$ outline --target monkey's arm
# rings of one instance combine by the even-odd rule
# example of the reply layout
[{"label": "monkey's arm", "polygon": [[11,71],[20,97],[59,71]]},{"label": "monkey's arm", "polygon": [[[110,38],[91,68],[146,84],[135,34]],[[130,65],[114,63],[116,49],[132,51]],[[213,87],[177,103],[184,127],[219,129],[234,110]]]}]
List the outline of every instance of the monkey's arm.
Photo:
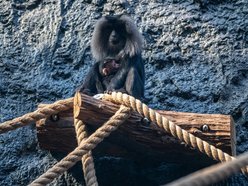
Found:
[{"label": "monkey's arm", "polygon": [[121,66],[120,68],[114,76],[109,83],[109,85],[107,87],[107,91],[112,91],[116,90],[115,91],[119,90],[124,89],[125,82],[129,71],[130,71],[131,66],[133,65],[132,63],[134,62],[134,58],[130,58],[132,59],[126,59],[122,61]]},{"label": "monkey's arm", "polygon": [[79,89],[79,91],[86,94],[91,96],[96,94],[98,93],[102,93],[103,91],[102,85],[99,76],[99,63],[95,63],[88,73],[82,85]]},{"label": "monkey's arm", "polygon": [[127,93],[128,94],[133,96],[138,99],[144,99],[144,82],[143,78],[142,78],[137,70],[137,69],[132,67],[129,72],[127,76],[127,78],[125,84],[125,89]]},{"label": "monkey's arm", "polygon": [[141,56],[133,63],[133,65],[130,69],[127,75],[127,78],[125,82],[125,89],[129,95],[131,95],[138,99],[145,100],[144,96],[144,92],[145,76],[144,64],[142,60]]},{"label": "monkey's arm", "polygon": [[126,69],[121,69],[120,71],[116,73],[114,77],[110,82],[106,89],[108,90],[106,91],[110,91],[117,90],[123,88],[125,83],[128,72],[128,70]]},{"label": "monkey's arm", "polygon": [[[130,81],[132,87],[136,79],[140,79],[141,80],[137,82],[141,84],[139,87],[142,86],[143,88],[144,84],[144,78],[145,80],[144,74],[145,76],[144,69],[144,65],[142,61],[141,55],[137,55],[132,58],[131,58],[126,61],[123,62],[125,62],[123,67],[117,72],[110,82],[107,88],[109,91],[113,90],[117,91],[118,90],[122,90],[123,93],[126,89],[127,79],[129,83]],[[135,75],[132,74],[135,73]]]}]

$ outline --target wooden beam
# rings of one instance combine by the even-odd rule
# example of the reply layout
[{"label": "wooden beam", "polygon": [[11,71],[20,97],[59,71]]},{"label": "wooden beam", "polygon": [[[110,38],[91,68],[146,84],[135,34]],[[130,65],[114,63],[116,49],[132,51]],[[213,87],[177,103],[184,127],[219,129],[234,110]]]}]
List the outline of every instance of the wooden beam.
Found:
[{"label": "wooden beam", "polygon": [[[119,130],[115,131],[107,140],[93,151],[96,154],[104,154],[109,155],[129,157],[133,158],[139,155],[156,157],[171,162],[180,162],[192,160],[197,161],[205,157],[205,161],[210,160],[168,134],[163,131],[151,123],[150,125],[137,113],[133,112],[129,120],[122,125]],[[158,112],[184,129],[230,154],[235,156],[235,130],[233,121],[230,115],[210,114],[202,114],[165,111],[159,110]],[[56,116],[37,122],[37,130],[38,140],[41,147],[46,149],[55,151],[68,152],[72,150],[76,147],[75,130],[74,132],[72,109],[61,113]],[[92,132],[106,121],[118,110],[119,106],[110,102],[98,100],[83,94],[78,94],[75,104],[74,111],[76,118],[84,121]]]}]

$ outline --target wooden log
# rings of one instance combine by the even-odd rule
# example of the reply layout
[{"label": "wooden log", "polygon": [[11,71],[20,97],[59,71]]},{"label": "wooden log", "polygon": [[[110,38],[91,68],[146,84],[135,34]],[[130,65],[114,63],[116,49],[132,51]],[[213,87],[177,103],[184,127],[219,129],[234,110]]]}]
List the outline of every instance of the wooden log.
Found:
[{"label": "wooden log", "polygon": [[[211,160],[205,156],[199,153],[160,129],[154,124],[147,125],[147,122],[137,113],[133,112],[129,120],[126,122],[106,140],[93,151],[95,154],[117,156],[135,158],[135,157],[139,159],[141,155],[145,158],[148,157],[158,158],[170,162],[178,162],[193,161],[198,162],[202,160],[209,163]],[[213,114],[202,114],[165,111],[159,110],[158,112],[184,129],[230,154],[235,156],[235,130],[233,121],[231,116],[227,115]],[[41,147],[46,149],[55,151],[68,152],[75,148],[77,144],[74,131],[72,109],[58,114],[58,119],[56,116],[37,122],[37,130],[38,140]],[[119,106],[110,102],[98,100],[83,94],[78,94],[75,104],[74,112],[77,119],[83,120],[88,126],[92,132],[106,121],[118,110]]]}]

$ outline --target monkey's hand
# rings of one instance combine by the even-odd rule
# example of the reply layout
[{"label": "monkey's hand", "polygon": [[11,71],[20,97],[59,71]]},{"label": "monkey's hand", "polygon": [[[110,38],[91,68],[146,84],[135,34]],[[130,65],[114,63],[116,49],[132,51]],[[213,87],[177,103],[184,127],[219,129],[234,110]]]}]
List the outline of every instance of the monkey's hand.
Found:
[{"label": "monkey's hand", "polygon": [[93,96],[93,98],[98,99],[99,99],[99,100],[103,98],[103,94],[97,94]]},{"label": "monkey's hand", "polygon": [[110,94],[114,91],[108,90],[104,91],[105,94]]},{"label": "monkey's hand", "polygon": [[108,90],[104,91],[103,95],[102,93],[94,95],[93,98],[98,99],[102,99],[104,93],[105,94],[110,94],[114,91],[112,91]]}]

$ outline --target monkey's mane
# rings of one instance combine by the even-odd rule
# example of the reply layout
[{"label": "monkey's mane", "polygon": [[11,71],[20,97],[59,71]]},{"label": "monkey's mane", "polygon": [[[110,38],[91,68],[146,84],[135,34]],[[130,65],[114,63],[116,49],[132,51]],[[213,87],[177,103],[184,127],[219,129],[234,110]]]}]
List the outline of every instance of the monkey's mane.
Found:
[{"label": "monkey's mane", "polygon": [[[124,55],[130,57],[132,57],[136,55],[141,53],[143,41],[143,38],[141,34],[131,18],[125,15],[121,15],[119,19],[122,23],[123,21],[125,25],[126,37],[126,41],[125,45],[121,51],[119,53],[120,55]],[[108,44],[108,37],[106,37],[106,31],[104,30],[108,24],[108,20],[104,17],[102,17],[102,18],[98,20],[95,26],[91,42],[91,49],[93,57],[98,61],[100,61],[107,57],[108,53],[107,42]]]}]

